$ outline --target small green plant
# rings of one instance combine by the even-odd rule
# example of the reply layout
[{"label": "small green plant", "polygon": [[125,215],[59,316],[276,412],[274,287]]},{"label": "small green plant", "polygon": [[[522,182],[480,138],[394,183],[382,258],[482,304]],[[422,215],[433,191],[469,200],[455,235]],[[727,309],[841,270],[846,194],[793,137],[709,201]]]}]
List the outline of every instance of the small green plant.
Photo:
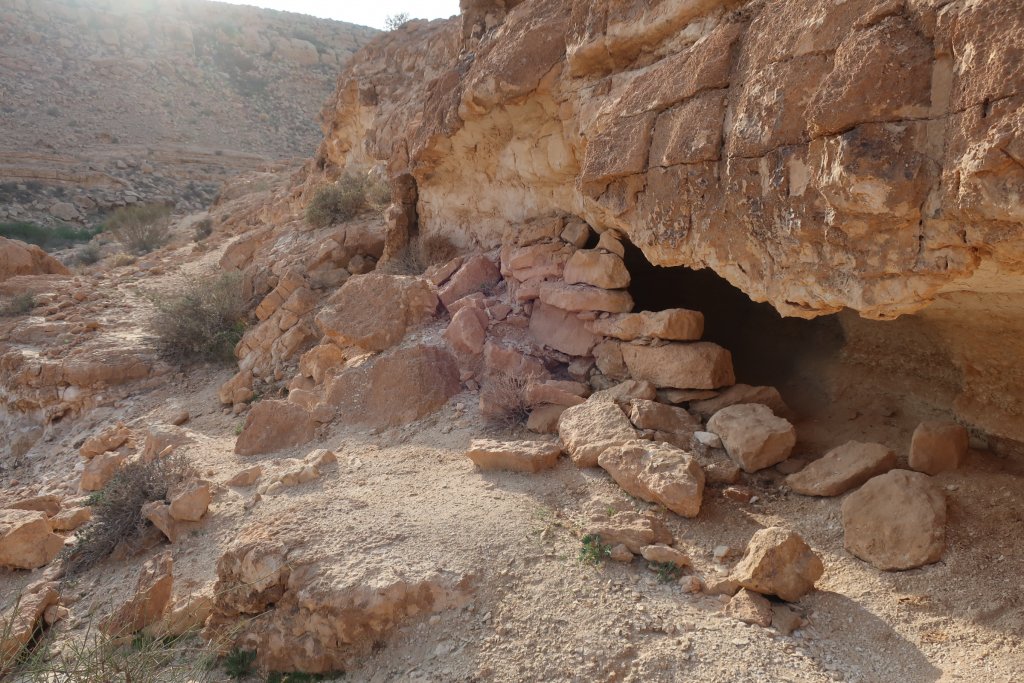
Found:
[{"label": "small green plant", "polygon": [[224,658],[224,668],[227,674],[232,678],[236,680],[240,680],[253,673],[253,668],[256,658],[256,652],[252,651],[242,650],[235,648]]},{"label": "small green plant", "polygon": [[17,317],[29,314],[35,308],[36,304],[34,296],[30,293],[23,293],[15,296],[0,308],[0,317]]},{"label": "small green plant", "polygon": [[240,423],[235,426],[234,434],[237,436],[241,435],[242,431],[243,431],[244,423]]},{"label": "small green plant", "polygon": [[611,556],[611,546],[606,544],[602,543],[599,535],[587,534],[582,537],[578,558],[581,563],[595,566],[600,564]]},{"label": "small green plant", "polygon": [[654,562],[649,564],[649,568],[656,572],[659,582],[664,583],[671,583],[677,581],[682,575],[683,571],[681,567],[671,562]]},{"label": "small green plant", "polygon": [[202,360],[209,361],[233,361],[235,347],[245,332],[245,301],[242,295],[242,281],[238,274],[230,273],[212,278],[198,279],[188,283],[174,296],[150,295],[157,312],[152,322],[152,327],[157,337],[157,347],[165,357],[178,361]]},{"label": "small green plant", "polygon": [[160,204],[139,204],[116,209],[107,220],[105,228],[130,252],[136,254],[145,254],[165,245],[170,239],[170,229],[171,207]]},{"label": "small green plant", "polygon": [[334,183],[318,188],[306,208],[306,219],[313,227],[324,227],[337,223],[348,221],[369,208],[383,209],[390,200],[390,191],[382,189],[380,181],[350,173],[346,173]]}]

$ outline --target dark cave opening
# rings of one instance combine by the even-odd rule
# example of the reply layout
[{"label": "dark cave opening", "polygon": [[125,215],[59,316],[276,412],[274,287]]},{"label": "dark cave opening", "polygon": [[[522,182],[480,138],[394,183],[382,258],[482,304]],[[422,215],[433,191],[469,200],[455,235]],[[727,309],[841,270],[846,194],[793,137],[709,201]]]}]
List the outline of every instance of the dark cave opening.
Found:
[{"label": "dark cave opening", "polygon": [[651,264],[638,247],[624,241],[626,265],[631,275],[630,292],[635,302],[635,311],[657,311],[672,308],[684,308],[703,312],[705,320],[704,340],[715,342],[731,351],[738,382],[757,385],[766,384],[781,388],[797,379],[802,364],[809,360],[837,357],[845,341],[838,315],[829,315],[810,320],[781,316],[770,304],[753,302],[747,295],[710,269],[696,270],[685,267],[661,267]]}]

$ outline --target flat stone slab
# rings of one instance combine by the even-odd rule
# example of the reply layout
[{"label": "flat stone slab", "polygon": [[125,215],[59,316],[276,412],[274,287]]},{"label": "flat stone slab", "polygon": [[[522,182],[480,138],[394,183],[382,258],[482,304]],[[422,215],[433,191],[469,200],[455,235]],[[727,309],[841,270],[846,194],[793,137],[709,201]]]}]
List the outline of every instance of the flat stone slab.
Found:
[{"label": "flat stone slab", "polygon": [[562,450],[557,443],[538,441],[501,441],[486,439],[474,439],[466,454],[480,470],[500,470],[517,472],[534,473],[555,467]]},{"label": "flat stone slab", "polygon": [[850,441],[831,450],[821,458],[809,464],[800,471],[787,477],[787,483],[794,492],[811,496],[838,496],[863,484],[870,479],[896,467],[897,459],[896,453],[883,444]]}]

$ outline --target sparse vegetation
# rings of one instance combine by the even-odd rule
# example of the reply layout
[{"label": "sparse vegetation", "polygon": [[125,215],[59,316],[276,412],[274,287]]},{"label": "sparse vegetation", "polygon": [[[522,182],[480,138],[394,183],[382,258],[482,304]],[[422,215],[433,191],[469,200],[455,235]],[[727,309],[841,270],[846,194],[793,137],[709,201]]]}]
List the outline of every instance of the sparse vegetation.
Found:
[{"label": "sparse vegetation", "polygon": [[683,572],[682,568],[671,562],[654,562],[649,564],[649,568],[656,572],[659,582],[664,583],[670,583],[676,581],[682,576]]},{"label": "sparse vegetation", "polygon": [[323,681],[327,681],[338,680],[344,677],[344,672],[332,672],[320,674],[316,674],[297,672],[290,672],[286,673],[278,672],[268,674],[267,683],[313,683]]},{"label": "sparse vegetation", "polygon": [[204,360],[209,361],[233,361],[234,348],[245,331],[245,302],[243,298],[241,277],[237,274],[227,274],[217,277],[194,280],[186,285],[181,292],[171,296],[152,295],[151,299],[158,311],[151,325],[157,337],[158,348],[165,357],[178,361]]},{"label": "sparse vegetation", "polygon": [[170,239],[170,224],[171,210],[169,206],[158,204],[141,204],[119,208],[113,212],[106,222],[107,230],[132,254],[145,254],[165,245]]},{"label": "sparse vegetation", "polygon": [[458,249],[443,235],[417,236],[411,238],[406,246],[387,261],[381,268],[381,272],[399,275],[419,275],[425,272],[430,266],[443,265],[458,255]]},{"label": "sparse vegetation", "polygon": [[93,521],[77,534],[77,542],[66,554],[66,570],[69,575],[88,569],[106,557],[122,542],[130,544],[138,538],[148,522],[141,516],[140,509],[146,503],[165,499],[172,488],[195,475],[193,467],[185,457],[172,455],[149,462],[139,460],[131,461],[116,473],[102,490],[89,498],[93,501]]},{"label": "sparse vegetation", "polygon": [[223,662],[226,673],[232,678],[236,680],[241,680],[253,672],[253,667],[256,657],[256,651],[251,651],[241,650],[236,648],[226,655]]},{"label": "sparse vegetation", "polygon": [[306,208],[306,219],[313,227],[323,227],[352,219],[360,213],[371,208],[381,210],[390,202],[390,192],[387,188],[386,183],[363,176],[347,173],[334,183],[318,188]]},{"label": "sparse vegetation", "polygon": [[131,265],[135,263],[138,258],[133,255],[124,252],[120,252],[113,255],[110,259],[111,266],[116,267],[121,267]]},{"label": "sparse vegetation", "polygon": [[211,235],[213,231],[213,221],[209,218],[205,218],[195,224],[194,229],[193,239],[195,242],[199,242]]},{"label": "sparse vegetation", "polygon": [[523,425],[529,417],[530,407],[526,397],[526,389],[530,381],[530,377],[518,375],[510,372],[501,372],[485,378],[483,389],[492,408],[489,413],[488,419],[497,425],[508,428],[514,428]]},{"label": "sparse vegetation", "polygon": [[385,20],[385,29],[388,31],[395,31],[410,20],[410,16],[408,12],[401,12],[392,15],[388,15]]},{"label": "sparse vegetation", "polygon": [[100,245],[94,242],[90,242],[79,248],[75,254],[74,260],[77,264],[84,265],[92,265],[98,262],[101,258],[101,250]]},{"label": "sparse vegetation", "polygon": [[0,236],[18,240],[39,246],[48,251],[65,248],[78,243],[87,242],[102,231],[102,227],[88,228],[78,228],[65,224],[50,227],[24,222],[7,222],[0,224]]},{"label": "sparse vegetation", "polygon": [[54,648],[54,639],[44,633],[38,645],[30,652],[23,652],[15,665],[16,680],[32,683],[94,683],[163,681],[167,683],[206,683],[212,680],[210,664],[214,659],[210,646],[191,633],[176,637],[156,639],[140,635],[129,637],[118,634],[109,635],[99,633],[90,626],[82,638],[62,639],[59,647]]},{"label": "sparse vegetation", "polygon": [[26,315],[32,311],[36,305],[34,297],[31,293],[23,293],[15,296],[5,304],[0,307],[0,317],[16,317]]},{"label": "sparse vegetation", "polygon": [[602,542],[599,535],[587,534],[582,537],[578,558],[581,563],[595,566],[602,563],[611,556],[611,546]]}]

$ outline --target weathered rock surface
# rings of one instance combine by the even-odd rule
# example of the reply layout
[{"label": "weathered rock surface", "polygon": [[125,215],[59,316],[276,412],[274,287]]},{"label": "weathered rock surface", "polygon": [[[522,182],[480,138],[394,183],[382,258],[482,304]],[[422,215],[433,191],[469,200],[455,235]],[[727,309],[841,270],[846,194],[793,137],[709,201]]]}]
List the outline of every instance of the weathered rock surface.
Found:
[{"label": "weathered rock surface", "polygon": [[682,309],[669,309],[657,312],[644,312],[613,315],[590,322],[587,326],[593,333],[626,341],[630,341],[642,338],[652,338],[673,341],[695,341],[702,338],[704,326],[704,316],[701,312]]},{"label": "weathered rock surface", "polygon": [[438,296],[446,308],[456,301],[474,292],[478,292],[496,284],[501,278],[500,272],[491,259],[484,255],[478,254],[466,260],[463,264],[440,289]]},{"label": "weathered rock surface", "polygon": [[154,623],[162,617],[170,601],[173,588],[173,561],[171,553],[168,551],[146,563],[140,572],[134,595],[100,623],[100,629],[105,633],[116,636],[125,636],[133,634]]},{"label": "weathered rock surface", "polygon": [[786,482],[793,491],[806,495],[819,496],[837,496],[861,485],[865,482],[894,468],[897,464],[897,457],[894,451],[881,444],[850,441],[828,452],[821,458],[812,462],[798,472],[787,477]]},{"label": "weathered rock surface", "polygon": [[437,311],[438,299],[425,280],[409,277],[371,273],[349,279],[327,302],[316,318],[317,325],[328,338],[341,345],[355,345],[370,351],[379,351],[392,347],[404,337],[408,329],[428,319]]},{"label": "weathered rock surface", "polygon": [[927,474],[897,469],[871,479],[843,501],[842,514],[845,547],[856,556],[882,570],[901,570],[913,568],[938,561],[945,549],[946,502],[944,494]]},{"label": "weathered rock surface", "polygon": [[691,454],[668,444],[637,440],[604,449],[598,457],[598,463],[627,493],[647,501],[657,503],[684,517],[695,517],[700,511],[705,481],[703,471]]},{"label": "weathered rock surface", "polygon": [[673,542],[671,532],[656,516],[628,511],[618,511],[613,514],[597,514],[592,516],[584,527],[584,534],[598,536],[602,544],[614,546],[623,545],[633,554],[641,554],[643,548],[656,544],[669,545]]},{"label": "weathered rock surface", "polygon": [[909,465],[911,469],[931,475],[957,469],[968,454],[969,436],[967,430],[962,425],[934,422],[922,422],[915,430],[912,437],[909,456]]},{"label": "weathered rock surface", "polygon": [[787,601],[796,601],[812,589],[825,570],[820,559],[797,533],[781,527],[769,527],[758,531],[751,538],[743,556],[730,575],[742,587],[761,594],[776,596]]},{"label": "weathered rock surface", "polygon": [[79,449],[79,454],[86,458],[92,458],[105,452],[114,450],[125,444],[132,436],[131,430],[120,422],[94,436],[88,438]]},{"label": "weathered rock surface", "polygon": [[70,275],[70,271],[62,264],[39,247],[16,240],[0,237],[0,282],[18,275],[54,274],[63,275]]},{"label": "weathered rock surface", "polygon": [[191,482],[181,491],[171,497],[169,512],[170,516],[176,520],[196,522],[203,518],[206,513],[213,496],[210,485],[205,482]]},{"label": "weathered rock surface", "polygon": [[773,613],[772,606],[769,600],[762,595],[744,588],[739,591],[727,604],[724,611],[726,615],[748,624],[766,627],[772,625]]},{"label": "weathered rock surface", "polygon": [[555,467],[562,449],[555,443],[539,441],[499,441],[488,439],[473,439],[466,454],[480,470],[504,470],[518,472],[534,473]]},{"label": "weathered rock surface", "polygon": [[616,403],[592,398],[581,404],[568,408],[560,415],[558,423],[558,433],[565,446],[566,452],[578,467],[597,467],[600,454],[609,448],[615,447],[637,438],[637,433]]},{"label": "weathered rock surface", "polygon": [[0,567],[19,569],[34,569],[45,565],[54,559],[63,547],[63,538],[52,532],[52,525],[45,512],[20,510],[0,510]]},{"label": "weathered rock surface", "polygon": [[585,284],[606,289],[621,289],[627,287],[630,283],[630,275],[621,257],[617,255],[596,250],[587,250],[581,249],[572,254],[565,265],[563,278],[567,284]]},{"label": "weathered rock surface", "polygon": [[535,305],[531,315],[529,328],[532,335],[538,342],[567,354],[577,356],[587,356],[600,339],[589,330],[586,323],[580,319],[572,312],[539,302]]},{"label": "weathered rock surface", "polygon": [[684,568],[691,565],[691,560],[686,554],[676,549],[663,544],[655,544],[641,548],[641,554],[644,559],[650,562],[672,564],[680,568]]},{"label": "weathered rock surface", "polygon": [[444,348],[422,344],[392,350],[385,354],[362,359],[337,375],[328,383],[325,402],[338,410],[340,419],[347,423],[379,427],[395,426],[411,422],[435,411],[460,390],[459,371],[454,357]]},{"label": "weathered rock surface", "polygon": [[744,384],[736,384],[723,390],[716,396],[711,398],[692,401],[688,406],[691,410],[705,419],[709,418],[721,409],[735,405],[754,403],[768,406],[776,415],[785,416],[789,414],[789,409],[776,388],[768,386],[752,386]]},{"label": "weathered rock surface", "polygon": [[701,427],[700,421],[692,416],[684,409],[645,399],[631,399],[630,404],[630,420],[637,429],[646,429],[677,433],[692,433]]},{"label": "weathered rock surface", "polygon": [[22,649],[29,644],[39,628],[46,610],[58,604],[59,598],[59,585],[54,582],[41,581],[30,585],[17,599],[7,612],[0,615],[0,622],[4,627],[0,632],[0,675],[5,675],[9,672],[6,667],[13,662]]},{"label": "weathered rock surface", "polygon": [[545,282],[540,285],[539,294],[540,301],[551,306],[567,311],[600,311],[616,313],[627,312],[631,310],[634,302],[628,292],[617,290],[609,290],[582,284],[569,284],[562,282]]},{"label": "weathered rock surface", "polygon": [[315,423],[309,411],[294,403],[284,400],[264,400],[255,404],[248,413],[241,433],[236,441],[234,451],[240,455],[253,455],[271,452],[306,443],[313,438]]},{"label": "weathered rock surface", "polygon": [[672,343],[661,346],[642,346],[626,343],[620,345],[623,360],[632,378],[648,381],[660,388],[667,387],[682,389],[712,389],[732,385],[735,381],[731,355],[728,350],[709,342]]},{"label": "weathered rock surface", "polygon": [[708,430],[720,437],[729,456],[746,472],[754,472],[774,465],[788,458],[796,442],[795,428],[785,419],[775,416],[768,407],[760,404],[740,404],[719,410],[707,423]]}]

